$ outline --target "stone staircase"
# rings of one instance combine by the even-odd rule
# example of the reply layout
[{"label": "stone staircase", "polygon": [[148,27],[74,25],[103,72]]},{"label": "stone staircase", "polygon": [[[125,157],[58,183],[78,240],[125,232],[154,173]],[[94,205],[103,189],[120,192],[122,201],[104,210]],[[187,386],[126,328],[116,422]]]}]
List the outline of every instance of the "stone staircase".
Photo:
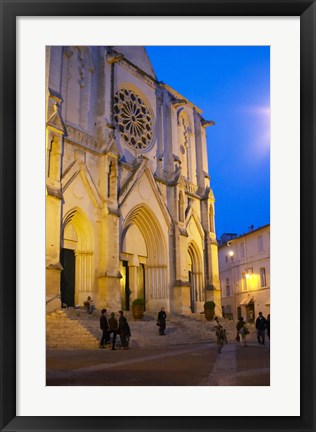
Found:
[{"label": "stone staircase", "polygon": [[98,340],[85,326],[81,324],[80,320],[75,320],[70,318],[65,310],[59,310],[46,315],[46,347],[49,349],[90,349],[98,346]]},{"label": "stone staircase", "polygon": [[[132,316],[131,312],[123,312],[128,321],[131,331],[130,348],[151,348],[186,344],[215,342],[216,338],[214,328],[215,322],[206,321],[204,314],[194,314],[186,315],[168,314],[167,321],[166,336],[160,336],[156,324],[156,314],[145,313],[143,320],[134,320]],[[96,310],[91,315],[82,309],[70,309],[61,310],[47,315],[47,349],[89,349],[98,347],[99,342],[101,335],[99,324],[100,311]],[[235,327],[236,323],[228,320],[220,319],[220,321],[226,330],[227,337],[229,342],[235,341],[236,331]],[[248,342],[255,341],[255,329],[250,325],[250,335],[248,335]],[[120,339],[118,335],[117,340],[117,347],[120,347]],[[109,319],[109,311],[107,315]]]}]

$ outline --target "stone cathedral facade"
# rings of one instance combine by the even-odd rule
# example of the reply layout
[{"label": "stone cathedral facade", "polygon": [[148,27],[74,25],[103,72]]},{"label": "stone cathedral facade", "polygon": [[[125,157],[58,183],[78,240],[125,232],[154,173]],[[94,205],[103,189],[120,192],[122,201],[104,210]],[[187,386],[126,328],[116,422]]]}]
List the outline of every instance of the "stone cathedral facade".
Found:
[{"label": "stone cathedral facade", "polygon": [[46,288],[47,311],[59,307],[61,302],[69,306],[81,305],[90,294],[98,308],[129,310],[134,298],[144,298],[146,311],[154,312],[163,307],[168,311],[181,313],[202,312],[205,300],[214,300],[218,308],[216,312],[219,316],[221,304],[218,263],[218,252],[214,224],[214,198],[210,184],[207,160],[206,127],[215,124],[203,118],[201,110],[168,85],[158,81],[144,47],[109,46],[47,46],[46,67]]}]

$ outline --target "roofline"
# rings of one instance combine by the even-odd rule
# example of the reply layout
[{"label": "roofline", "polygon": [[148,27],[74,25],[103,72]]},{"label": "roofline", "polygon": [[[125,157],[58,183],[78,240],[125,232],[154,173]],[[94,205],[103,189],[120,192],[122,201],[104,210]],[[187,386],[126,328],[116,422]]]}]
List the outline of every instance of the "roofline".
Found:
[{"label": "roofline", "polygon": [[227,241],[222,245],[219,246],[219,248],[221,248],[228,245],[228,243],[231,243],[237,240],[250,235],[260,230],[262,230],[267,227],[270,226],[270,222],[269,224],[264,225],[253,230],[248,232],[249,233],[242,234],[232,239]]},{"label": "roofline", "polygon": [[[125,57],[123,53],[122,55],[122,59],[121,60],[125,61],[125,62],[136,69],[140,74],[145,76],[153,82],[157,86],[166,90],[174,96],[179,99],[183,99],[186,100],[189,105],[201,116],[202,116],[203,110],[189,100],[189,99],[182,95],[169,85],[165,83],[162,81],[158,81],[157,77],[154,77],[149,74],[143,70],[138,66]],[[106,46],[109,47],[114,53],[118,54],[122,54],[120,52],[115,50],[112,46]],[[150,57],[147,53],[149,59],[150,61]]]},{"label": "roofline", "polygon": [[159,83],[160,87],[164,88],[169,91],[172,95],[179,99],[183,99],[187,101],[189,105],[195,109],[197,113],[201,115],[203,111],[203,110],[198,107],[188,99],[184,96],[178,92],[173,88],[167,84],[163,82],[161,82]]}]

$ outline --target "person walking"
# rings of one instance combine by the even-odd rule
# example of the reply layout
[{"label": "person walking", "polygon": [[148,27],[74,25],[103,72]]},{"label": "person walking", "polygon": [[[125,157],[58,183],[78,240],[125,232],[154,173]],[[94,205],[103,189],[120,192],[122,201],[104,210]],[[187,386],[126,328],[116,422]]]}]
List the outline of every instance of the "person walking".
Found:
[{"label": "person walking", "polygon": [[226,331],[222,325],[220,323],[218,318],[216,317],[215,316],[214,320],[216,323],[216,325],[214,327],[216,332],[217,342],[217,347],[218,353],[221,353],[224,344],[227,344],[227,340]]},{"label": "person walking", "polygon": [[238,335],[239,335],[241,347],[247,347],[246,337],[249,332],[249,331],[243,317],[240,317],[237,323],[236,327]]},{"label": "person walking", "polygon": [[262,312],[259,312],[259,315],[256,321],[257,339],[259,344],[265,345],[265,331],[267,327],[267,322],[266,318],[262,315]]},{"label": "person walking", "polygon": [[166,320],[167,316],[164,308],[162,307],[158,314],[157,323],[157,324],[159,327],[159,335],[165,335],[166,324]]},{"label": "person walking", "polygon": [[100,342],[100,348],[105,348],[105,346],[108,342],[109,344],[109,327],[106,315],[107,310],[106,309],[102,309],[101,311],[100,324],[100,328],[102,331],[102,336]]},{"label": "person walking", "polygon": [[119,313],[120,314],[118,326],[118,332],[120,336],[122,348],[120,349],[125,350],[129,349],[129,339],[131,335],[130,328],[126,318],[122,310],[120,310]]},{"label": "person walking", "polygon": [[118,322],[116,318],[115,319],[115,314],[113,311],[111,314],[111,318],[110,318],[108,323],[109,325],[109,338],[111,334],[113,334],[112,339],[112,350],[115,350],[116,338],[116,336],[118,332]]}]

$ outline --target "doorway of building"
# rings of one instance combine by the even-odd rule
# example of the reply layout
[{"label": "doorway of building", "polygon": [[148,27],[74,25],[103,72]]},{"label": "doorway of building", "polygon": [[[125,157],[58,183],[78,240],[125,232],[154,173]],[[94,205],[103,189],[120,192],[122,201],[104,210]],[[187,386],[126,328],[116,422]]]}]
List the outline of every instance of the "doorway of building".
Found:
[{"label": "doorway of building", "polygon": [[255,314],[254,311],[254,303],[253,301],[249,303],[248,304],[246,307],[246,318],[247,322],[249,322],[253,323],[254,321]]},{"label": "doorway of building", "polygon": [[124,290],[125,296],[125,310],[128,311],[130,310],[130,295],[131,293],[129,283],[129,272],[128,261],[123,261],[123,266],[125,270],[125,286]]},{"label": "doorway of building", "polygon": [[[146,304],[146,294],[145,277],[145,265],[143,264],[142,263],[140,267],[141,275],[142,293],[143,298],[144,302],[144,304],[145,306]],[[144,310],[147,308],[144,306]]]},{"label": "doorway of building", "polygon": [[189,276],[190,292],[190,308],[192,313],[194,313],[195,298],[194,291],[192,276],[192,271],[190,271],[188,272]]},{"label": "doorway of building", "polygon": [[75,255],[74,250],[68,249],[62,249],[61,252],[61,259],[60,259],[63,269],[61,273],[61,301],[62,305],[70,306],[74,306],[75,300]]}]

